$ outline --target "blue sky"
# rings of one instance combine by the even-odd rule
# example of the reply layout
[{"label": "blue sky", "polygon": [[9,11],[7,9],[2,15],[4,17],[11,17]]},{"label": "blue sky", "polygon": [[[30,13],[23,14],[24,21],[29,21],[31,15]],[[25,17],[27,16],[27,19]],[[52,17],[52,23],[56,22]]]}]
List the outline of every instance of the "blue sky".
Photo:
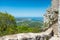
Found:
[{"label": "blue sky", "polygon": [[51,5],[51,0],[0,0],[0,12],[7,12],[11,14],[16,17],[43,17],[43,13],[44,15],[46,13],[46,9]]}]

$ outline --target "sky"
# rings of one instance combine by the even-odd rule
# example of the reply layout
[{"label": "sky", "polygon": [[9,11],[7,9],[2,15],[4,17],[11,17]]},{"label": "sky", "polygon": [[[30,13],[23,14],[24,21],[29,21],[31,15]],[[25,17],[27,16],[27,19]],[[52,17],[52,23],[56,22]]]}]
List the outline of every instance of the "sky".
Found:
[{"label": "sky", "polygon": [[6,12],[16,17],[44,17],[42,16],[46,13],[47,7],[48,9],[51,5],[51,0],[0,0],[0,12]]}]

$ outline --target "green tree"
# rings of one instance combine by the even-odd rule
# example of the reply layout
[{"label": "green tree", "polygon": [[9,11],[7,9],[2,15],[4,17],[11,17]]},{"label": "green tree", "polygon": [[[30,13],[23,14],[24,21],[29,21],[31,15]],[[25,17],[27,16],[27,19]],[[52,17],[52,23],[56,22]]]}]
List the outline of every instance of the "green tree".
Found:
[{"label": "green tree", "polygon": [[15,33],[16,29],[16,24],[14,16],[11,15],[7,13],[0,12],[0,35],[12,34]]}]

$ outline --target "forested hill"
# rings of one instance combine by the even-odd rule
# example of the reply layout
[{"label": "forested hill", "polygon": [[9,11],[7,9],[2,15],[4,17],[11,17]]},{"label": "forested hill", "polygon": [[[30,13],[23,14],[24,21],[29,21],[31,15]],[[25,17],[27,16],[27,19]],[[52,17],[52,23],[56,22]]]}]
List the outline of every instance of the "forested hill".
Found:
[{"label": "forested hill", "polygon": [[42,20],[44,19],[40,18],[42,19],[38,18],[16,18],[8,13],[6,13],[0,12],[0,36],[8,35],[13,34],[22,33],[26,33],[30,32],[35,33],[41,32],[41,27],[43,27],[43,21]]},{"label": "forested hill", "polygon": [[43,17],[18,17],[17,19],[16,17],[16,22],[18,26],[20,26],[24,25],[30,27],[42,27],[43,23]]},{"label": "forested hill", "polygon": [[27,32],[31,32],[36,33],[37,32],[41,32],[41,28],[43,27],[43,17],[18,17],[17,19],[16,17],[17,29],[22,30],[18,32],[24,32],[22,33]]}]

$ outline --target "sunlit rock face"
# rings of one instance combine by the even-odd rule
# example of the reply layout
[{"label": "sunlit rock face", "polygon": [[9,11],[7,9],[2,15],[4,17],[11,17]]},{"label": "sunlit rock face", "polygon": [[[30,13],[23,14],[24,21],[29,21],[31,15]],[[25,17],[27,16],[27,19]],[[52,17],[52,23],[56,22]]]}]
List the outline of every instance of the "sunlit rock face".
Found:
[{"label": "sunlit rock face", "polygon": [[47,8],[46,14],[44,16],[44,24],[45,22],[48,28],[51,23],[52,25],[52,20],[50,19],[54,19],[51,17],[53,17],[52,12],[50,7],[48,10]]},{"label": "sunlit rock face", "polygon": [[0,36],[0,40],[46,40],[47,35],[46,37],[46,35],[42,35],[45,33],[23,33],[21,34],[9,35],[1,37]]},{"label": "sunlit rock face", "polygon": [[59,9],[58,20],[59,25],[58,28],[58,34],[60,37],[60,0],[59,1],[59,7],[58,11]]},{"label": "sunlit rock face", "polygon": [[52,0],[51,4],[52,6],[52,11],[57,11],[59,7],[59,0]]},{"label": "sunlit rock face", "polygon": [[58,19],[59,9],[59,0],[52,0],[52,11],[55,15],[54,14],[55,18],[53,19],[57,19],[57,24],[53,26],[54,35],[58,35],[59,31],[60,32],[59,28],[60,30],[60,28],[58,24],[60,23],[58,23]]},{"label": "sunlit rock face", "polygon": [[[57,24],[52,27],[53,29],[54,35],[58,35],[58,34],[60,31],[60,26],[58,25],[58,13],[60,15],[59,13],[59,2],[60,0],[52,0],[51,5],[51,7],[47,10],[45,15],[44,16],[44,23],[47,23],[48,27],[51,27],[51,25],[55,24],[56,20],[57,22]],[[59,15],[59,19],[60,17]],[[60,24],[60,21],[59,22]]]}]

